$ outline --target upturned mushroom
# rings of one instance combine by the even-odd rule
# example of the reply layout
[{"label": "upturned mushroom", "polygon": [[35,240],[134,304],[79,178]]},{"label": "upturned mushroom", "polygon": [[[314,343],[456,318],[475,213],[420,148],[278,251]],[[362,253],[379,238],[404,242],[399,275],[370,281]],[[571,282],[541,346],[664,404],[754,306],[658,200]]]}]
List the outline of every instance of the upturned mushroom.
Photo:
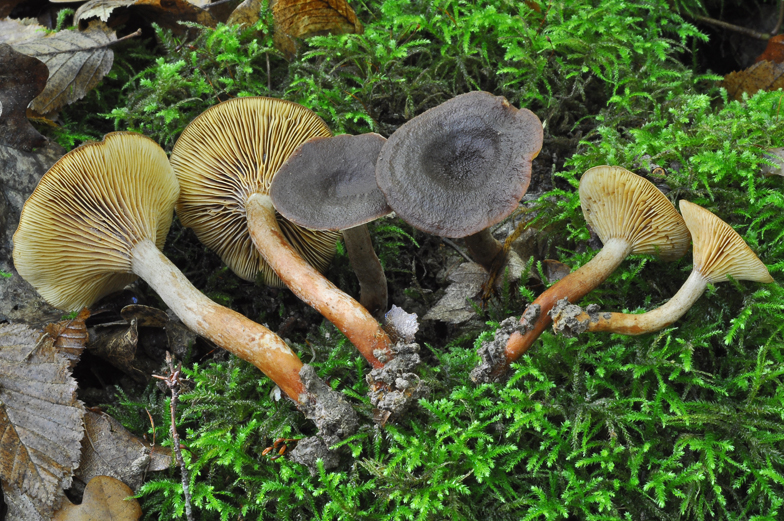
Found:
[{"label": "upturned mushroom", "polygon": [[[267,264],[296,296],[316,309],[341,330],[375,369],[385,365],[379,358],[394,359],[391,341],[385,331],[366,309],[334,285],[303,259],[294,246],[303,242],[302,236],[321,237],[328,233],[330,248],[334,249],[336,233],[310,231],[278,218],[269,195],[269,187],[279,168],[295,149],[310,138],[331,135],[327,125],[313,112],[296,103],[270,98],[234,98],[208,109],[189,124],[176,143],[171,156],[171,163],[180,182],[181,192],[176,210],[184,226],[191,227],[202,242],[217,253],[239,276],[252,280]],[[301,230],[301,236],[290,232],[295,229]]]},{"label": "upturned mushroom", "polygon": [[518,206],[529,185],[531,174],[531,163],[542,148],[543,132],[540,120],[530,110],[514,108],[504,97],[478,91],[460,95],[441,104],[408,121],[392,134],[383,147],[377,162],[376,173],[378,185],[396,215],[419,230],[436,235],[452,238],[463,238],[473,259],[490,271],[497,264],[504,247],[490,234],[489,227],[510,215]]},{"label": "upturned mushroom", "polygon": [[376,184],[375,173],[376,160],[386,139],[374,132],[356,136],[346,135],[312,138],[299,147],[280,168],[272,181],[270,193],[275,208],[282,216],[300,226],[315,230],[341,230],[349,259],[360,284],[360,304],[376,317],[386,312],[388,295],[386,278],[379,260],[375,253],[366,223],[393,212]]},{"label": "upturned mushroom", "polygon": [[13,258],[16,269],[51,304],[62,309],[73,310],[88,306],[101,297],[122,288],[140,276],[189,328],[257,367],[269,377],[326,433],[344,435],[358,424],[354,411],[340,396],[319,380],[312,368],[306,367],[280,337],[236,312],[216,304],[196,289],[160,251],[172,220],[174,205],[179,193],[178,183],[164,151],[153,141],[139,134],[117,132],[106,135],[103,141],[83,145],[66,154],[44,175],[22,210],[19,226],[14,236]]},{"label": "upturned mushroom", "polygon": [[510,364],[521,357],[552,321],[548,313],[562,298],[572,303],[581,298],[605,280],[629,254],[653,254],[664,260],[675,260],[685,255],[690,243],[690,235],[683,220],[669,200],[649,181],[618,166],[597,166],[586,171],[580,180],[579,195],[586,222],[597,233],[604,246],[591,261],[562,279],[540,295],[527,307],[519,321],[512,317],[503,321],[493,340],[484,344],[479,351],[481,362],[471,373],[472,381],[480,383],[501,379],[507,372]]},{"label": "upturned mushroom", "polygon": [[639,335],[660,330],[680,319],[704,292],[708,285],[725,281],[730,277],[735,279],[766,283],[774,282],[766,267],[735,230],[708,210],[682,199],[679,204],[684,219],[693,239],[694,247],[694,259],[693,268],[687,280],[675,295],[665,304],[651,311],[640,314],[610,313],[600,312],[591,306],[585,312],[578,306],[560,302],[553,310],[553,327],[556,332],[571,336],[587,331],[617,333],[627,335]]}]

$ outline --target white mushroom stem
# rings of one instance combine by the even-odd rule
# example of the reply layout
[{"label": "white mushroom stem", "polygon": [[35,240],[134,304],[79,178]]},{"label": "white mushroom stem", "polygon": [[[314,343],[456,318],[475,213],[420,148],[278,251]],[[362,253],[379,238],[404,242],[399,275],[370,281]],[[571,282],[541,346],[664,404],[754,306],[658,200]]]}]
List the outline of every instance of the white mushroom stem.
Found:
[{"label": "white mushroom stem", "polygon": [[338,328],[357,348],[374,369],[384,365],[376,356],[382,356],[389,360],[395,357],[391,349],[392,343],[388,335],[370,313],[355,300],[339,289],[315,269],[302,259],[285,238],[277,222],[274,207],[269,196],[256,193],[248,198],[245,205],[249,230],[253,241],[263,258],[292,292],[299,298],[318,311]]},{"label": "white mushroom stem", "polygon": [[[687,280],[675,295],[665,304],[651,311],[640,314],[611,313],[607,312],[589,313],[583,312],[571,317],[570,322],[572,318],[580,325],[579,332],[585,331],[596,332],[607,332],[628,335],[638,335],[658,331],[672,324],[683,316],[701,296],[704,292],[709,281],[704,275],[697,270],[693,270]],[[559,315],[555,317],[553,326],[558,332],[560,323],[565,317]],[[574,327],[570,327],[574,332],[578,332]]]},{"label": "white mushroom stem", "polygon": [[382,317],[386,311],[388,296],[387,281],[382,267],[373,247],[371,237],[366,225],[362,225],[341,231],[344,241],[349,260],[360,284],[360,304],[368,310],[374,317]]},{"label": "white mushroom stem", "polygon": [[238,313],[215,303],[194,287],[173,263],[167,259],[149,239],[144,239],[136,244],[131,251],[131,261],[132,271],[146,282],[174,312],[189,329],[210,340],[220,347],[253,364],[276,383],[287,395],[297,403],[306,391],[299,376],[303,363],[282,339],[265,327],[250,320]]}]

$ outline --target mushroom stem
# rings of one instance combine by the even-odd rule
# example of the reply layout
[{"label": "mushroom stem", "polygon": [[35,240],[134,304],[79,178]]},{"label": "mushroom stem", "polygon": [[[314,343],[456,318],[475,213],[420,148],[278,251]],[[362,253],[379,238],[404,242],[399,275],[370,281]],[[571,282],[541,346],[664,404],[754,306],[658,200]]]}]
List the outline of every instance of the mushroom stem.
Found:
[{"label": "mushroom stem", "polygon": [[502,356],[491,356],[475,369],[471,376],[474,381],[479,383],[496,380],[505,374],[511,363],[519,359],[530,347],[552,321],[548,313],[558,301],[565,298],[572,302],[580,299],[600,284],[616,269],[632,250],[632,246],[626,239],[612,238],[606,242],[598,254],[585,265],[566,276],[536,298],[525,310],[515,330],[508,339]]},{"label": "mushroom stem", "polygon": [[374,317],[379,318],[386,312],[388,296],[387,281],[382,267],[373,247],[371,237],[366,225],[364,224],[341,231],[344,241],[349,260],[360,284],[360,304],[368,310]]},{"label": "mushroom stem", "polygon": [[[597,332],[608,332],[629,335],[639,335],[660,330],[670,325],[682,317],[700,297],[704,292],[709,281],[698,270],[693,270],[687,280],[675,295],[665,304],[651,311],[640,314],[608,313],[604,312],[594,313],[582,312],[569,318],[568,331],[561,327],[566,316],[555,315],[553,327],[556,331],[568,334],[576,334],[584,331]],[[574,323],[577,327],[570,325]]]},{"label": "mushroom stem", "polygon": [[268,264],[296,296],[318,311],[348,337],[374,369],[385,366],[376,355],[377,350],[390,361],[394,356],[391,348],[392,342],[387,334],[369,312],[351,297],[343,292],[300,257],[284,237],[276,220],[274,207],[270,196],[254,193],[247,200],[245,206],[250,235],[258,250]]},{"label": "mushroom stem", "polygon": [[147,282],[188,328],[212,341],[222,348],[253,364],[276,383],[296,404],[307,391],[298,375],[304,364],[282,339],[266,328],[229,309],[215,303],[194,287],[173,263],[162,254],[151,240],[144,239],[135,245],[132,251],[131,267],[133,272]]},{"label": "mushroom stem", "polygon": [[476,233],[466,236],[464,240],[472,259],[489,271],[492,269],[494,262],[503,251],[503,245],[493,237],[489,229],[486,228]]}]

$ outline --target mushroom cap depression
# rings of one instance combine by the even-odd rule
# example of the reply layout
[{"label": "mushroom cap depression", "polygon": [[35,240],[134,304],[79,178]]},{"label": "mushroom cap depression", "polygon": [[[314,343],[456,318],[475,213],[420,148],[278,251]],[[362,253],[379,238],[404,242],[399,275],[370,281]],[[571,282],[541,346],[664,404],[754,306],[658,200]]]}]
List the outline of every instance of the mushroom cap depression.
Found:
[{"label": "mushroom cap depression", "polygon": [[694,269],[699,272],[711,283],[725,281],[728,275],[738,280],[747,280],[765,283],[774,282],[766,267],[735,230],[708,210],[682,199],[679,206],[691,233],[694,243]]},{"label": "mushroom cap depression", "polygon": [[293,153],[279,170],[273,181],[270,194],[277,212],[298,225],[313,229],[343,230],[364,224],[392,212],[377,185],[375,175],[376,160],[386,139],[374,132],[355,136],[345,135],[322,138],[312,138],[302,145]]},{"label": "mushroom cap depression", "polygon": [[[231,99],[212,107],[201,114],[188,125],[176,143],[170,159],[181,186],[181,194],[176,207],[183,225],[192,228],[202,243],[217,253],[237,275],[247,280],[255,280],[258,273],[267,285],[282,286],[282,282],[266,263],[254,245],[248,230],[245,209],[246,199],[255,193],[268,194],[272,180],[280,167],[297,147],[312,137],[332,135],[329,128],[315,113],[297,103],[265,97]],[[285,237],[302,257],[320,271],[325,270],[334,254],[338,233],[307,230],[282,218],[277,219]]]},{"label": "mushroom cap depression", "polygon": [[597,234],[604,244],[612,238],[621,238],[627,240],[632,246],[632,254],[656,254],[663,260],[670,261],[682,257],[688,250],[691,238],[685,223],[673,205],[655,185],[641,177],[621,167],[615,166],[597,166],[586,171],[581,178],[579,188],[580,201],[586,221]]},{"label": "mushroom cap depression", "polygon": [[543,132],[541,122],[530,110],[513,108],[504,97],[478,91],[460,95],[429,110],[407,122],[391,135],[381,151],[376,168],[377,182],[389,205],[402,219],[418,229],[436,235],[457,238],[474,234],[502,220],[516,209],[530,182],[532,159],[537,156],[542,146]]},{"label": "mushroom cap depression", "polygon": [[131,271],[131,251],[140,240],[149,239],[162,249],[173,215],[173,209],[179,193],[178,183],[164,151],[152,140],[142,135],[116,131],[105,136],[103,141],[82,145],[63,156],[42,178],[22,210],[19,226],[14,236],[14,263],[17,270],[48,302],[61,309],[74,310],[87,306],[103,296],[122,288],[137,278]]}]

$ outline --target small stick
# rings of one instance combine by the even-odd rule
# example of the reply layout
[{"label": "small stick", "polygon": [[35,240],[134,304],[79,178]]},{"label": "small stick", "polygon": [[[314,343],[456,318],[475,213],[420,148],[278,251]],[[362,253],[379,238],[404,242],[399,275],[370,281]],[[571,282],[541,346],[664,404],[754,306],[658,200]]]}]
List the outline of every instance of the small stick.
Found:
[{"label": "small stick", "polygon": [[185,503],[185,510],[188,521],[195,521],[193,516],[191,504],[191,498],[189,488],[189,474],[183,459],[180,447],[180,440],[176,428],[175,420],[176,416],[176,407],[179,397],[181,366],[181,362],[178,366],[176,370],[174,368],[171,353],[167,351],[166,356],[166,361],[169,367],[169,372],[168,376],[151,375],[155,378],[162,380],[171,391],[170,413],[171,421],[170,434],[172,438],[174,450],[177,462],[181,470],[181,478]]},{"label": "small stick", "polygon": [[694,19],[701,22],[713,25],[732,31],[741,33],[753,38],[763,40],[769,40],[774,33],[761,33],[745,27],[739,26],[711,18],[702,16],[694,16]]},{"label": "small stick", "polygon": [[784,22],[784,0],[779,0],[779,8],[778,13],[777,22],[770,34],[774,36],[778,34]]}]

